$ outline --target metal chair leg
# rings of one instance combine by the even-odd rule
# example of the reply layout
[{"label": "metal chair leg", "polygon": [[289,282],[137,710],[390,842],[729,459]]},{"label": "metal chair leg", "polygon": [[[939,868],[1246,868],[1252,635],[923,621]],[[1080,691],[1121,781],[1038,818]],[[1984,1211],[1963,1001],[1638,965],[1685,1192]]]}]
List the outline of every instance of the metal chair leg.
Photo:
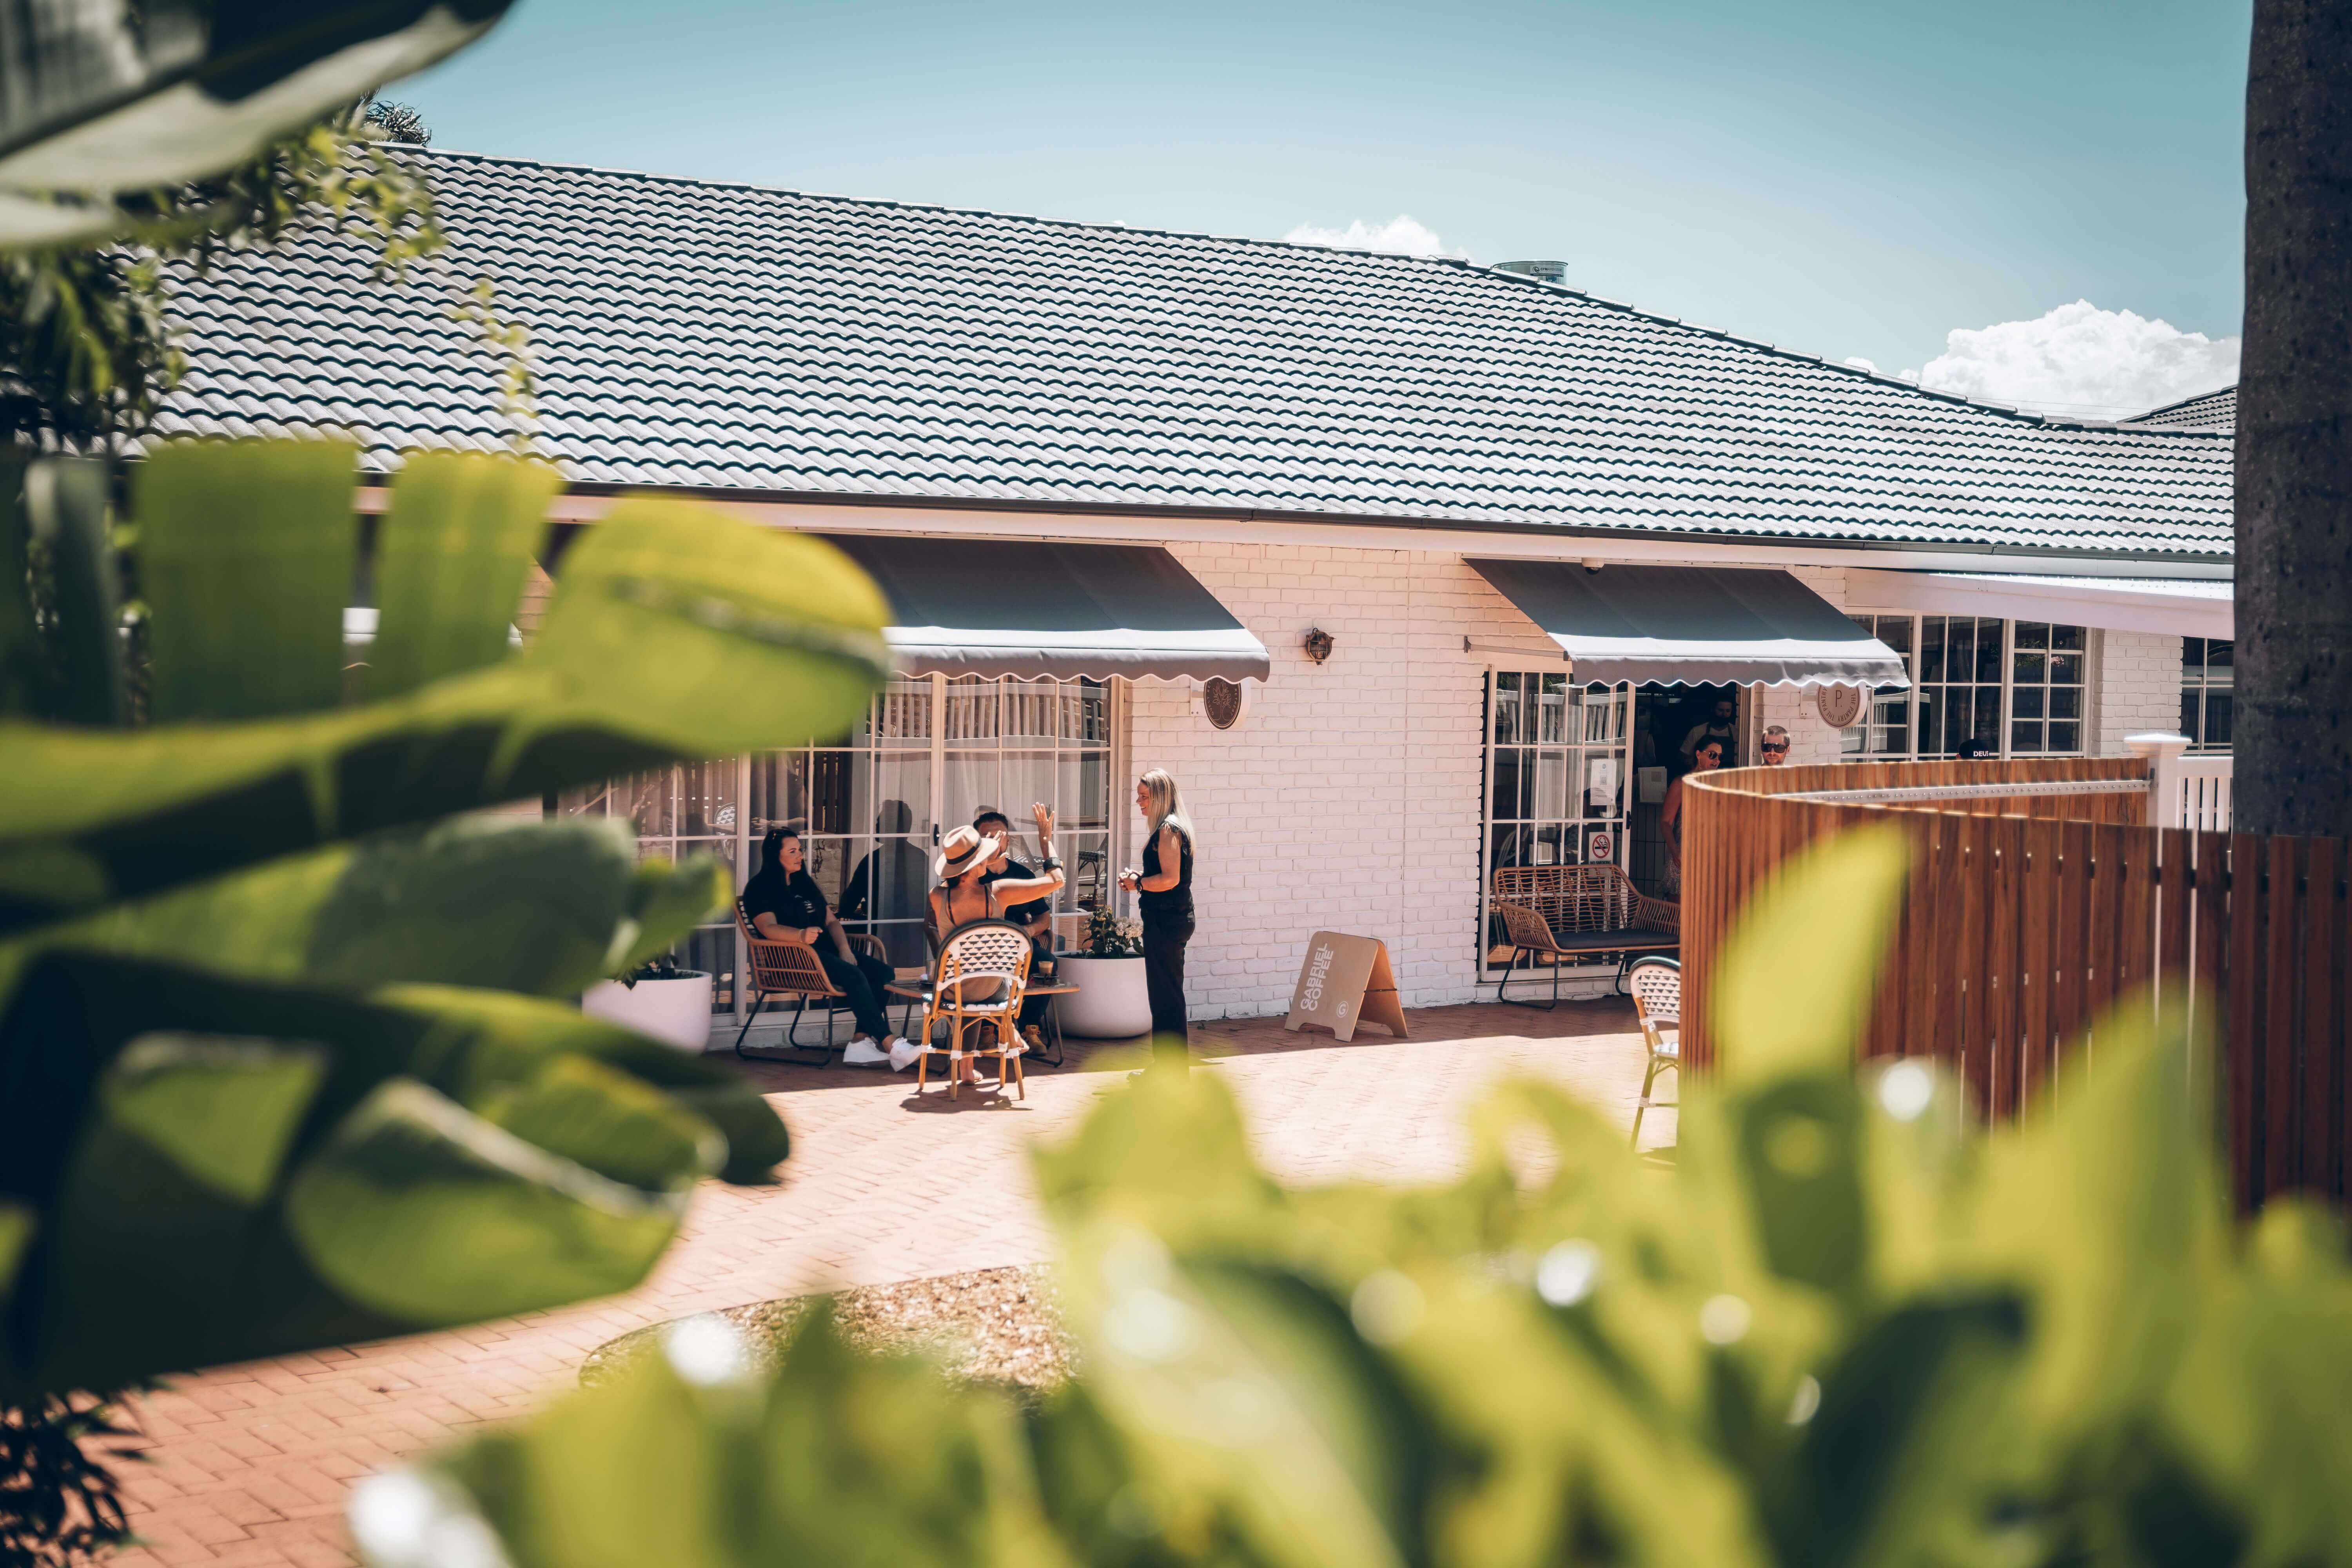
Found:
[{"label": "metal chair leg", "polygon": [[754,1006],[750,1012],[734,1043],[734,1053],[743,1059],[757,1059],[746,1057],[743,1048],[743,1043],[752,1025],[760,1016],[769,994],[762,991],[756,994]]},{"label": "metal chair leg", "polygon": [[1519,958],[1523,955],[1529,960],[1529,970],[1532,974],[1535,949],[1515,948],[1514,956],[1502,979],[1497,982],[1497,1003],[1522,1006],[1536,1010],[1553,1010],[1559,1003],[1559,966],[1558,953],[1553,954],[1551,1000],[1546,1003],[1507,997],[1505,989],[1517,972]]},{"label": "metal chair leg", "polygon": [[[1640,1128],[1646,1110],[1654,1107],[1651,1096],[1654,1081],[1663,1069],[1673,1068],[1678,1071],[1679,1062],[1653,1056],[1646,1072],[1636,1109],[1630,1146],[1637,1150]],[[1655,1108],[1673,1108],[1677,1102],[1664,1102]]]}]

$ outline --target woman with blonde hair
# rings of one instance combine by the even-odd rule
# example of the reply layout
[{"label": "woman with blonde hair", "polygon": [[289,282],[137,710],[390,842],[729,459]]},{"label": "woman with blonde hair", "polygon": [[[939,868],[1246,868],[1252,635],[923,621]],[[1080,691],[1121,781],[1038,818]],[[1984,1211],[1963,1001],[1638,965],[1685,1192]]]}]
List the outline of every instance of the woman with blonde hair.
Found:
[{"label": "woman with blonde hair", "polygon": [[1119,887],[1137,892],[1156,1063],[1188,1064],[1187,1007],[1183,989],[1185,950],[1195,926],[1191,884],[1197,837],[1175,780],[1166,770],[1154,769],[1142,775],[1136,786],[1136,805],[1150,825],[1140,868],[1121,870]]}]

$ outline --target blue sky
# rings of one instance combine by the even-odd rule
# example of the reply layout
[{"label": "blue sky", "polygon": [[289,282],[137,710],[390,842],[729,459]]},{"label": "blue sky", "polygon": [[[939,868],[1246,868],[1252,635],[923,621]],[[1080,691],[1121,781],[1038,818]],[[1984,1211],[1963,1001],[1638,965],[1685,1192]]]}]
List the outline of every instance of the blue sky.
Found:
[{"label": "blue sky", "polygon": [[[1642,0],[1637,4],[1385,3],[878,5],[523,0],[488,42],[386,94],[418,105],[442,147],[1012,212],[1266,237],[1407,216],[1481,262],[1561,257],[1578,288],[1832,358],[1864,355],[1887,372],[1929,364],[1952,329],[2028,322],[2075,300],[2220,339],[2239,331],[2242,211],[2240,145],[2249,0],[1964,0],[1964,4]],[[2162,377],[2084,382],[2063,364],[2038,381],[2017,364],[2046,350],[2047,331],[2010,341],[1984,391],[2083,403],[2170,386]],[[2061,358],[2181,350],[2105,316],[2073,322]],[[2213,353],[2191,345],[2171,380],[2215,380]]]}]

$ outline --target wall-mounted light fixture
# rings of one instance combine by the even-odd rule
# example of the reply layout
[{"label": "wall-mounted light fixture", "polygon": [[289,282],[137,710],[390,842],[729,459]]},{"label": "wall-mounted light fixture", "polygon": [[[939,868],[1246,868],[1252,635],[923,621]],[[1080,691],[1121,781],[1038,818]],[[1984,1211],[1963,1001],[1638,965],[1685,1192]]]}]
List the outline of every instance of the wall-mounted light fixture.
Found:
[{"label": "wall-mounted light fixture", "polygon": [[1334,649],[1334,637],[1318,628],[1310,628],[1305,635],[1302,647],[1311,661],[1320,664],[1328,660]]}]

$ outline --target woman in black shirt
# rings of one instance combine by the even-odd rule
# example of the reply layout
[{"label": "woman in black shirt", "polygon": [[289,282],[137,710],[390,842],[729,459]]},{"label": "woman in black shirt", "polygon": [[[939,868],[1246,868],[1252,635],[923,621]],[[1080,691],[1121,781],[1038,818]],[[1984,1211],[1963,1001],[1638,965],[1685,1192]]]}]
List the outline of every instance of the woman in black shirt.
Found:
[{"label": "woman in black shirt", "polygon": [[1118,885],[1137,892],[1142,931],[1147,987],[1151,1015],[1155,1065],[1185,1065],[1189,1063],[1188,1013],[1183,986],[1185,951],[1194,928],[1192,884],[1195,837],[1176,783],[1165,770],[1153,769],[1137,782],[1137,807],[1151,825],[1140,869],[1123,870]]},{"label": "woman in black shirt", "polygon": [[835,987],[844,993],[858,1030],[844,1051],[844,1065],[877,1065],[887,1060],[897,1071],[914,1062],[920,1053],[905,1038],[890,1035],[881,999],[896,973],[885,962],[854,951],[819,886],[804,868],[804,851],[797,831],[789,827],[772,828],[762,839],[760,869],[746,884],[740,896],[744,910],[760,938],[810,945]]}]

